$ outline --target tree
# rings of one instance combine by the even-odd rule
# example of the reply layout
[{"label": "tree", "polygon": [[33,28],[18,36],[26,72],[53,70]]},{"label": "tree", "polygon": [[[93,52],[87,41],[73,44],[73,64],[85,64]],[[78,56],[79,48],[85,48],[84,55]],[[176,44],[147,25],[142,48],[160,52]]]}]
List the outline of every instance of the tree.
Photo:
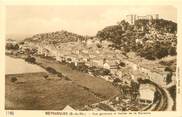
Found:
[{"label": "tree", "polygon": [[26,62],[35,63],[36,63],[36,59],[34,57],[28,56],[25,60]]},{"label": "tree", "polygon": [[18,50],[19,49],[19,45],[17,44],[7,43],[6,46],[7,51],[8,50],[12,50],[10,49],[14,50]]},{"label": "tree", "polygon": [[177,54],[176,49],[176,47],[170,47],[168,51],[169,55],[173,56]]},{"label": "tree", "polygon": [[17,44],[15,44],[14,47],[15,50],[18,50],[19,49],[19,45]]},{"label": "tree", "polygon": [[11,82],[16,82],[17,80],[17,78],[16,77],[12,77],[11,80]]},{"label": "tree", "polygon": [[47,67],[46,70],[51,73],[53,74],[57,74],[57,72],[54,68],[50,67]]}]

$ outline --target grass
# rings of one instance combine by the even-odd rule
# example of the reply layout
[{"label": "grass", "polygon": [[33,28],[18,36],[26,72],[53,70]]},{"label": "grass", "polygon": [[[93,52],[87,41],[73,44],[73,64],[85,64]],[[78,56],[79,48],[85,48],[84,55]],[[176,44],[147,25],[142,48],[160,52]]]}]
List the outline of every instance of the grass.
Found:
[{"label": "grass", "polygon": [[[119,94],[119,91],[110,83],[100,78],[93,77],[85,73],[80,72],[72,69],[66,65],[61,64],[53,60],[49,60],[41,58],[35,58],[38,64],[45,68],[50,67],[54,68],[56,71],[61,73],[69,78],[69,80],[59,78],[57,75],[44,73],[32,73],[18,74],[6,75],[5,96],[5,109],[14,110],[61,110],[67,105],[69,105],[76,109],[80,109],[87,105],[99,102],[112,97]],[[15,82],[11,82],[14,77],[17,79]],[[45,78],[46,75],[49,78]]]},{"label": "grass", "polygon": [[[57,79],[47,80],[44,77],[45,73],[30,73],[26,74],[8,75],[6,75],[6,85],[5,89],[6,94],[5,101],[5,109],[22,110],[59,110],[63,109],[66,105],[69,105],[73,107],[78,109],[83,107],[84,105],[99,102],[101,101],[101,99],[97,97],[92,93],[79,86],[73,82],[62,79],[60,80]],[[17,80],[18,81],[12,83],[11,78],[16,76]],[[50,74],[49,77],[51,77]]]},{"label": "grass", "polygon": [[78,72],[80,71],[73,70],[69,67],[66,65],[60,64],[60,63],[53,60],[48,60],[41,58],[37,57],[36,60],[39,64],[40,62],[42,66],[46,68],[49,67],[51,67],[55,69],[56,71],[61,73],[66,76],[71,80],[77,84],[81,86],[85,87],[99,95],[104,96],[106,100],[107,99],[119,94],[119,92],[111,83],[106,81],[103,79],[91,76],[86,73]]}]

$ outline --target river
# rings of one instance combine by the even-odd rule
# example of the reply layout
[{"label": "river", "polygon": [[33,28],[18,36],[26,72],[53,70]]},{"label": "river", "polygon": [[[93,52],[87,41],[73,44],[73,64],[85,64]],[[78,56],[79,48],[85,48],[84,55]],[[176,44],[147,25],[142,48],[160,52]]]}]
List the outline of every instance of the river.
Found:
[{"label": "river", "polygon": [[14,58],[12,57],[6,56],[5,59],[6,60],[5,65],[5,73],[8,74],[16,74],[27,73],[42,72],[46,72],[44,69],[36,65],[25,62],[23,59]]}]

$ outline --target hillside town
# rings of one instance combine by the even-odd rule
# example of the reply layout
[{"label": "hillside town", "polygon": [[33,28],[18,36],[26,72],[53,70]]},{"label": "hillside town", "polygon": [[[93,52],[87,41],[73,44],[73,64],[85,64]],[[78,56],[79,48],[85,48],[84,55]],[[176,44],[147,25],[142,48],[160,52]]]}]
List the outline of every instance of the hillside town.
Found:
[{"label": "hillside town", "polygon": [[[169,96],[171,94],[167,89],[175,85],[176,58],[174,50],[177,44],[176,36],[176,32],[171,30],[166,29],[166,31],[162,32],[155,27],[154,27],[152,23],[159,19],[159,14],[143,16],[128,15],[126,21],[122,21],[116,28],[110,29],[104,29],[94,37],[84,36],[79,35],[63,31],[48,33],[37,34],[24,40],[20,42],[16,42],[13,40],[7,40],[6,45],[6,55],[22,56],[20,55],[35,57],[50,58],[61,64],[66,64],[73,69],[86,73],[92,76],[96,76],[105,80],[111,83],[120,90],[120,94],[112,98],[96,103],[89,105],[85,105],[81,110],[99,110],[113,111],[120,110],[124,111],[129,110],[147,110],[149,107],[152,111],[156,109],[153,105],[162,105],[155,99],[160,97],[162,101],[167,100],[162,98],[164,94]],[[145,53],[143,51],[151,49],[153,44],[156,48],[158,43],[169,45],[171,50],[165,56],[159,54],[161,53],[151,56],[140,55]],[[110,36],[106,37],[108,30],[112,32],[114,29],[117,30],[121,29],[119,34],[115,33],[114,37],[120,36],[122,37],[118,37],[119,43]],[[143,25],[141,21],[149,21],[148,25]],[[167,66],[159,63],[166,63],[169,62],[174,62]],[[163,105],[159,110],[166,109],[167,107]],[[165,45],[163,50],[162,48],[162,53],[165,53]],[[129,29],[133,25],[135,26],[131,29]],[[128,52],[125,50],[129,48]],[[170,76],[168,74],[174,74]],[[133,49],[138,50],[137,52]],[[168,101],[171,102],[170,98]],[[135,54],[138,52],[140,54]],[[108,32],[108,36],[110,33]]]}]

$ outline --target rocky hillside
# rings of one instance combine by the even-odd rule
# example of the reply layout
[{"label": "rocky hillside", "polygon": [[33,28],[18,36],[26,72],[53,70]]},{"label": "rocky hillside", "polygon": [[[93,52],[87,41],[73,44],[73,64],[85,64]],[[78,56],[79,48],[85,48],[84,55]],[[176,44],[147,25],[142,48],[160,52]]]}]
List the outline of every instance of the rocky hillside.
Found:
[{"label": "rocky hillside", "polygon": [[176,51],[177,39],[176,35],[177,29],[177,24],[174,22],[166,20],[160,19],[156,20],[151,20],[153,21],[145,20],[136,20],[135,25],[131,25],[123,20],[116,25],[106,27],[102,30],[98,32],[96,36],[101,40],[105,40],[113,42],[112,46],[111,44],[110,46],[117,49],[122,50],[127,53],[127,52],[131,51],[137,53],[137,55],[138,55],[147,59],[153,60],[162,58],[169,55],[176,55]]}]

